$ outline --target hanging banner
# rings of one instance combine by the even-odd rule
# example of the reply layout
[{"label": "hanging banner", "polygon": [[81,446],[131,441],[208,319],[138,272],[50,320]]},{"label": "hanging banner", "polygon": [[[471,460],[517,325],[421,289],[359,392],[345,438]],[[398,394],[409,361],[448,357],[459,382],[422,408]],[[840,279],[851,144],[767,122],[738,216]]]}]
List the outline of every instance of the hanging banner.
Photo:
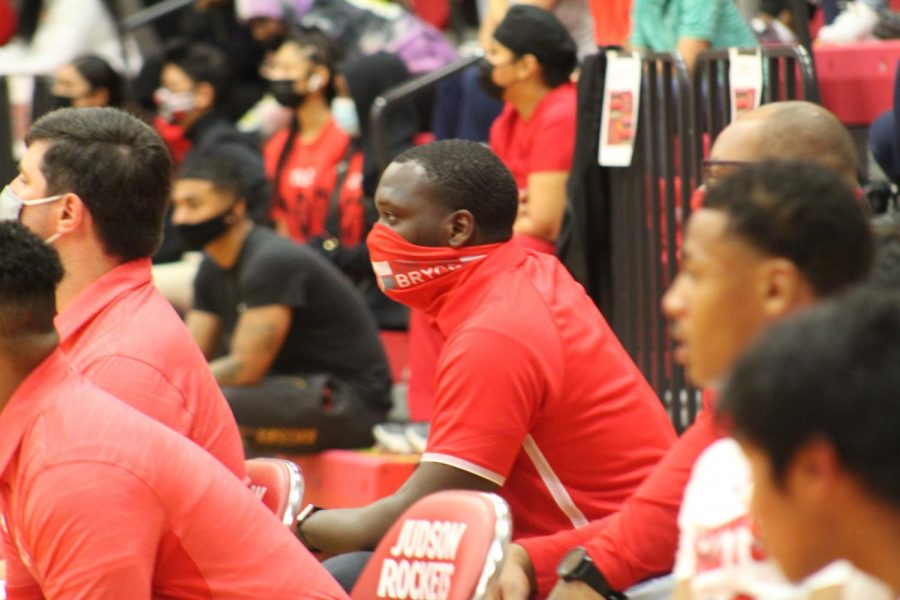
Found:
[{"label": "hanging banner", "polygon": [[731,117],[732,121],[744,114],[752,111],[760,106],[762,91],[762,59],[758,48],[750,52],[730,47],[729,52],[730,87]]},{"label": "hanging banner", "polygon": [[598,162],[601,166],[616,167],[628,167],[631,163],[636,137],[639,112],[642,69],[642,60],[638,53],[621,53],[614,51],[607,51],[607,64],[599,144]]}]

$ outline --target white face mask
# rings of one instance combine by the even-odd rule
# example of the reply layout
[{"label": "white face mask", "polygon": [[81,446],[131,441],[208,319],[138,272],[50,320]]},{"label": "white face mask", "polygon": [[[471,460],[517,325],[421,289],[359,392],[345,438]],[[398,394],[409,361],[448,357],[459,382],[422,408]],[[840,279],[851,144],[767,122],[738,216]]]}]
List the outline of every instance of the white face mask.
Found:
[{"label": "white face mask", "polygon": [[174,124],[181,120],[184,116],[192,111],[195,108],[193,92],[189,91],[181,92],[173,92],[167,88],[163,87],[157,89],[154,95],[154,99],[157,105],[159,115],[167,122]]},{"label": "white face mask", "polygon": [[56,195],[38,199],[26,200],[17,195],[8,184],[0,193],[0,221],[18,221],[20,217],[21,211],[23,206],[31,206],[43,204],[56,201],[62,198],[65,194]]},{"label": "white face mask", "polygon": [[[21,212],[23,206],[33,206],[53,202],[63,198],[65,194],[56,195],[39,199],[26,200],[17,195],[8,184],[0,193],[0,221],[19,221]],[[61,232],[56,232],[44,241],[50,245],[62,236]]]},{"label": "white face mask", "polygon": [[332,115],[339,126],[351,137],[359,137],[361,133],[359,119],[355,103],[352,98],[344,97],[335,97],[331,104]]}]

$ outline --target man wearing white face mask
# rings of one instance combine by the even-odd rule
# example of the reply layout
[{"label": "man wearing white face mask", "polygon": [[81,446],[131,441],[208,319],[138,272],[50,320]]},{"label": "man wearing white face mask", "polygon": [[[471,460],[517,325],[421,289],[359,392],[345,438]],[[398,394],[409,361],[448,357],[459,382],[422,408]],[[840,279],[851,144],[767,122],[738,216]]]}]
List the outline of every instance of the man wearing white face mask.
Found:
[{"label": "man wearing white face mask", "polygon": [[65,274],[56,291],[57,315],[55,321],[61,347],[75,367],[101,388],[194,441],[240,478],[245,476],[243,450],[234,418],[202,355],[180,318],[151,282],[150,257],[159,245],[170,188],[171,161],[164,144],[148,125],[112,107],[55,110],[35,122],[26,138],[28,148],[19,165],[19,175],[0,193],[0,218],[18,221],[57,249]]}]

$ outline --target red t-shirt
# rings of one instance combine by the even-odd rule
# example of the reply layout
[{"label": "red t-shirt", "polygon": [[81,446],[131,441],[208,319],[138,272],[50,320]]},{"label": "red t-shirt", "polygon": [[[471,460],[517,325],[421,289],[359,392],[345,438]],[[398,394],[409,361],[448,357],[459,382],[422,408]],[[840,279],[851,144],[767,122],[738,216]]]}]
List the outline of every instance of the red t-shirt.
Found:
[{"label": "red t-shirt", "polygon": [[0,415],[0,503],[4,549],[7,561],[7,595],[8,599],[76,598],[347,598],[338,585],[291,533],[248,489],[211,456],[177,434],[111,396],[76,374],[59,350],[43,361],[20,385]]},{"label": "red t-shirt", "polygon": [[590,7],[593,18],[595,39],[598,46],[606,46],[610,45],[623,46],[628,40],[631,29],[631,14],[632,0],[591,0]]},{"label": "red t-shirt", "polygon": [[120,265],[94,282],[77,296],[54,320],[60,336],[60,347],[80,372],[101,388],[200,445],[240,478],[246,477],[243,448],[235,419],[204,357],[180,317],[152,283],[150,259],[140,259]]},{"label": "red t-shirt", "polygon": [[490,147],[512,173],[520,190],[527,190],[529,174],[552,171],[570,171],[573,159],[576,127],[576,89],[574,84],[567,83],[553,89],[541,100],[528,120],[523,120],[512,104],[506,103],[501,113],[491,126],[489,140]]},{"label": "red t-shirt", "polygon": [[576,546],[583,545],[614,589],[623,590],[649,577],[672,571],[678,540],[678,516],[684,492],[694,464],[701,453],[724,434],[718,428],[711,406],[711,396],[708,392],[704,397],[705,408],[693,424],[675,443],[667,454],[616,514],[594,522],[585,527],[545,537],[517,540],[528,552],[533,564],[538,587],[538,598],[546,597],[557,581],[556,568],[563,555]]},{"label": "red t-shirt", "polygon": [[676,437],[664,409],[587,295],[555,257],[531,252],[511,240],[472,268],[464,281],[446,294],[434,319],[446,339],[438,362],[436,400],[427,449],[421,460],[446,464],[475,474],[501,485],[500,493],[510,504],[516,536],[540,535],[577,527],[616,511],[673,443]]},{"label": "red t-shirt", "polygon": [[[276,191],[271,210],[272,221],[284,223],[291,238],[303,244],[311,238],[327,235],[326,222],[336,180],[338,167],[346,155],[351,140],[332,118],[315,139],[305,142],[297,138],[282,168],[279,179],[275,184]],[[338,201],[340,209],[340,237],[342,245],[353,246],[360,244],[365,233],[362,180],[363,156],[361,152],[355,152],[350,159]],[[286,129],[274,135],[264,148],[265,167],[270,180],[274,180],[277,165],[290,132]]]}]

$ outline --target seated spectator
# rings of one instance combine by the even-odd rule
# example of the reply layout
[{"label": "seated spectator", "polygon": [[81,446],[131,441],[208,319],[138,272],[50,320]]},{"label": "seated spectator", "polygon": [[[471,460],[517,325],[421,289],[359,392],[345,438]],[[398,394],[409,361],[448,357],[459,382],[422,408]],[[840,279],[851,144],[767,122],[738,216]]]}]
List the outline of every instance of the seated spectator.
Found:
[{"label": "seated spectator", "polygon": [[569,78],[576,65],[575,45],[570,35],[551,13],[533,6],[517,5],[511,8],[496,29],[486,56],[483,84],[489,93],[506,101],[503,111],[491,127],[490,146],[513,174],[519,191],[519,208],[514,230],[516,237],[527,247],[550,253],[556,252],[554,244],[561,225],[566,197],[566,185],[574,151],[576,104],[576,90]]},{"label": "seated spectator", "polygon": [[754,484],[750,506],[762,539],[789,579],[799,580],[831,561],[845,557],[861,570],[888,583],[895,599],[900,592],[900,572],[897,568],[900,512],[900,491],[897,484],[897,424],[900,420],[896,391],[900,385],[896,366],[900,358],[900,298],[894,293],[868,290],[859,291],[810,311],[768,332],[739,360],[723,392],[719,410],[749,460]]},{"label": "seated spectator", "polygon": [[60,348],[53,324],[55,287],[63,277],[63,268],[54,250],[18,223],[0,222],[0,447],[0,508],[2,512],[3,554],[6,560],[5,591],[8,598],[148,598],[152,597],[347,598],[337,584],[291,534],[246,487],[205,451],[91,384],[75,372]]},{"label": "seated spectator", "polygon": [[497,490],[511,505],[515,535],[531,535],[569,529],[615,511],[632,492],[674,440],[673,428],[660,403],[582,288],[574,282],[555,257],[526,251],[511,238],[517,203],[516,181],[495,155],[479,143],[451,139],[413,148],[398,156],[385,171],[375,196],[380,218],[367,239],[374,270],[388,297],[426,312],[446,338],[438,367],[437,396],[428,445],[415,472],[396,493],[363,508],[313,511],[298,522],[298,533],[307,545],[332,553],[371,549],[406,508],[424,495],[443,489]]},{"label": "seated spectator", "polygon": [[[76,3],[69,0],[31,0],[19,3],[18,28],[12,41],[0,47],[0,75],[49,75],[79,56],[90,53],[98,55],[120,73],[135,73],[141,68],[142,60],[136,44],[130,36],[126,37],[123,51],[123,40],[116,27],[117,16],[113,14],[108,3],[103,0],[82,0]],[[128,58],[127,70],[123,57]]]},{"label": "seated spectator", "polygon": [[55,108],[73,107],[77,108],[90,107],[123,107],[124,82],[105,60],[95,55],[87,55],[78,58],[58,70],[55,75],[51,91]]},{"label": "seated spectator", "polygon": [[250,446],[310,451],[326,448],[367,446],[373,443],[371,427],[383,420],[390,406],[390,374],[374,321],[356,291],[339,270],[313,250],[256,225],[249,219],[236,166],[223,159],[206,157],[185,164],[173,189],[173,223],[188,247],[205,251],[195,282],[195,302],[186,319],[189,330],[207,358]]},{"label": "seated spectator", "polygon": [[588,0],[487,0],[483,17],[479,29],[479,43],[485,50],[490,47],[496,27],[501,23],[509,9],[517,4],[535,6],[553,13],[571,36],[576,45],[579,60],[590,54],[597,53],[597,46],[594,39],[594,22],[591,17]]},{"label": "seated spectator", "polygon": [[[338,125],[348,133],[355,148],[362,153],[362,173],[348,173],[345,178],[361,176],[366,234],[377,217],[374,207],[374,195],[381,173],[381,166],[370,129],[370,112],[376,98],[409,78],[409,73],[403,61],[393,54],[380,52],[343,62],[335,79],[337,96],[332,103],[332,113]],[[344,272],[351,276],[364,295],[381,329],[407,329],[407,308],[387,298],[376,284],[365,243],[348,248],[332,245],[332,250],[323,249]],[[403,151],[411,147],[417,130],[417,118],[415,107],[408,103],[394,105],[384,116],[387,149],[386,159],[391,160]],[[359,160],[350,164],[359,166]]]},{"label": "seated spectator", "polygon": [[733,0],[712,0],[705,2],[696,2],[688,0],[674,0],[663,2],[656,0],[634,0],[630,45],[635,48],[663,52],[677,51],[683,58],[689,71],[693,71],[697,56],[707,48],[754,47],[758,45],[754,34],[739,12]]},{"label": "seated spectator", "polygon": [[363,55],[383,51],[398,55],[403,59],[411,73],[418,74],[433,70],[452,61],[456,55],[455,50],[442,33],[399,4],[380,2],[376,0],[236,0],[236,12],[238,19],[249,22],[255,40],[274,47],[288,35],[289,30],[296,25],[321,30],[343,50],[345,60]]},{"label": "seated spectator", "polygon": [[[202,44],[186,44],[177,42],[168,47],[156,97],[159,113],[154,125],[168,145],[177,166],[186,160],[202,156],[218,156],[235,162],[240,170],[250,218],[261,224],[269,224],[268,210],[270,190],[260,150],[249,136],[238,131],[235,126],[219,109],[221,99],[226,98],[231,82],[231,70],[224,52],[213,46]],[[182,314],[191,306],[191,285],[200,259],[195,255],[184,255],[185,249],[172,231],[170,219],[166,218],[163,242],[153,259],[157,265],[153,272],[155,284]]]},{"label": "seated spectator", "polygon": [[242,479],[245,473],[243,453],[236,423],[202,356],[179,317],[151,283],[150,257],[159,243],[170,188],[171,162],[164,144],[148,125],[112,107],[55,110],[35,122],[26,139],[29,147],[19,166],[19,175],[2,191],[0,218],[18,220],[57,249],[67,275],[57,289],[59,345],[77,369],[103,389],[197,443]]},{"label": "seated spectator", "polygon": [[[335,97],[335,76],[334,48],[325,36],[317,32],[309,32],[289,37],[276,51],[266,69],[271,95],[281,104],[294,112],[290,125],[273,136],[263,149],[266,170],[274,190],[270,216],[277,232],[300,243],[313,243],[320,246],[324,240],[334,237],[343,245],[355,246],[360,244],[365,233],[364,214],[360,173],[363,156],[357,154],[348,133],[337,124],[331,113],[331,104]],[[329,208],[335,192],[342,212],[341,221],[335,232],[327,231]],[[341,179],[339,189],[335,190],[341,172],[349,175]],[[358,176],[348,176],[355,171]]]},{"label": "seated spectator", "polygon": [[[705,409],[620,511],[611,517],[593,522],[589,526],[551,536],[520,540],[510,548],[501,581],[504,598],[526,598],[534,589],[543,598],[558,584],[557,566],[565,553],[582,544],[596,567],[614,590],[625,590],[649,578],[672,571],[678,540],[678,515],[691,469],[700,453],[721,436],[709,411]],[[704,176],[708,184],[743,165],[769,159],[796,160],[801,159],[814,160],[837,173],[848,183],[856,182],[856,151],[851,135],[833,114],[813,103],[792,101],[768,104],[740,118],[723,130],[713,145],[710,160],[705,162]],[[581,594],[585,598],[595,593],[580,582],[559,582],[555,593]],[[854,274],[847,284],[863,276]],[[858,253],[864,246],[852,250]]]}]

